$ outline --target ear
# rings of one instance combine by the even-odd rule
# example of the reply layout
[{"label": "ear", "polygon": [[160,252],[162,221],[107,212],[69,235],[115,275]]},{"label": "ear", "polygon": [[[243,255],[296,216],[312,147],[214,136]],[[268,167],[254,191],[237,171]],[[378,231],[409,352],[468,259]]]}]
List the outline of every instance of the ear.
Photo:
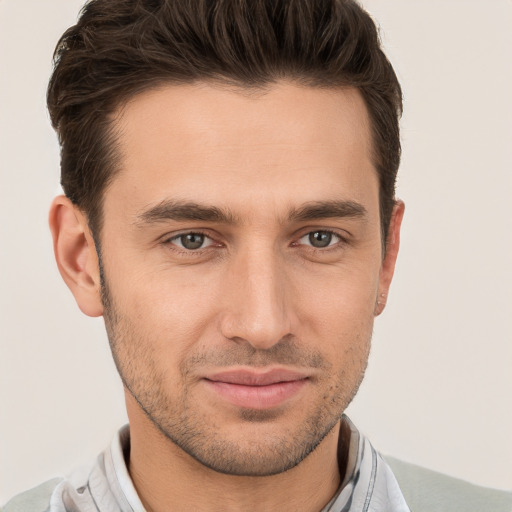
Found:
[{"label": "ear", "polygon": [[386,246],[386,252],[381,265],[379,280],[379,289],[375,307],[375,316],[381,314],[385,307],[389,290],[393,276],[399,249],[400,241],[400,230],[405,208],[404,202],[397,200],[393,209],[388,232],[388,236]]},{"label": "ear", "polygon": [[84,214],[65,196],[58,196],[53,201],[50,209],[49,220],[50,229],[52,234],[54,252],[58,268],[62,277],[73,294],[78,305],[82,312],[89,316],[95,317],[103,315],[103,308],[101,298],[101,291],[99,265],[94,241]]}]

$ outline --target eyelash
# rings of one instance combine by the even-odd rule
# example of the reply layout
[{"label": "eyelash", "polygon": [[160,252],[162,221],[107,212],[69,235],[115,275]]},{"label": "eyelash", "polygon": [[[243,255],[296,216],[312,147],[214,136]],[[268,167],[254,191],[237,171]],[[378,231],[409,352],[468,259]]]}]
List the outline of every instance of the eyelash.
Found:
[{"label": "eyelash", "polygon": [[[199,230],[193,230],[180,233],[164,239],[162,243],[165,246],[173,246],[171,249],[187,256],[198,256],[203,255],[206,250],[213,246],[221,246],[222,244],[210,236],[206,232]],[[292,242],[291,246],[296,247],[300,245],[305,245],[311,251],[324,253],[343,248],[348,242],[347,238],[335,231],[327,229],[313,229],[304,233],[298,238],[296,242]],[[339,240],[331,245],[319,248],[309,245],[299,243],[300,240],[314,233],[325,233],[337,238]],[[197,249],[187,249],[176,244],[175,241],[187,235],[201,235],[212,242],[206,247],[201,247]]]},{"label": "eyelash", "polygon": [[[212,245],[220,245],[220,243],[216,242],[213,238],[206,233],[200,230],[195,230],[193,231],[188,231],[177,234],[163,240],[163,245],[168,246],[173,246],[173,250],[186,255],[200,255]],[[175,241],[187,235],[198,235],[203,236],[213,242],[206,247],[202,247],[195,250],[187,249],[176,244]]]},{"label": "eyelash", "polygon": [[[309,250],[324,252],[331,250],[335,250],[346,244],[347,240],[338,233],[334,231],[327,229],[314,229],[302,235],[299,239],[299,241],[308,236],[315,233],[324,233],[333,236],[339,240],[331,245],[331,244],[324,247],[315,247],[311,245],[308,245]],[[292,244],[293,246],[300,245],[297,241]]]}]

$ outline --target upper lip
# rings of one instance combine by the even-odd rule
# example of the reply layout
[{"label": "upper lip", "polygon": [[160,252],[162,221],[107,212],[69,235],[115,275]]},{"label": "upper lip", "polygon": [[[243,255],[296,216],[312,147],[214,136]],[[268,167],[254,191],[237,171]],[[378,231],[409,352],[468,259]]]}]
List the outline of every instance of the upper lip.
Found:
[{"label": "upper lip", "polygon": [[261,371],[242,369],[223,371],[206,376],[205,378],[211,381],[250,386],[262,386],[274,384],[281,382],[288,382],[302,380],[308,378],[307,374],[299,371],[279,368],[280,369],[274,369]]}]

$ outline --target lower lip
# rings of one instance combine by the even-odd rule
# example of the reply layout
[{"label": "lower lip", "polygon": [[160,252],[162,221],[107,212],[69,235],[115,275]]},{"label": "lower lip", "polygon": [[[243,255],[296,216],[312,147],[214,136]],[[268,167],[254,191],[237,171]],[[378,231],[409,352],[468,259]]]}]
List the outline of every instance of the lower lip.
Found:
[{"label": "lower lip", "polygon": [[303,379],[285,382],[280,382],[262,386],[243,385],[216,381],[205,380],[209,387],[222,397],[232,404],[240,407],[261,410],[276,407],[298,394],[301,389],[305,386],[307,379]]}]

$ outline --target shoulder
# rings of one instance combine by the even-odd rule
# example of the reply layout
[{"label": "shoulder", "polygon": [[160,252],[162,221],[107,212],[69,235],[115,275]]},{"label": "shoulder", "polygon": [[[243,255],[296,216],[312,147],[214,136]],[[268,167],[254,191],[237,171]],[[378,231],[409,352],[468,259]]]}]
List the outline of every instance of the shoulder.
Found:
[{"label": "shoulder", "polygon": [[1,510],[1,512],[45,512],[49,511],[51,497],[55,489],[62,480],[61,478],[55,478],[39,485],[12,498]]},{"label": "shoulder", "polygon": [[437,472],[385,456],[384,458],[392,470],[398,482],[404,496],[412,511],[421,512],[512,512],[512,492],[495,490],[477,486],[459,479],[447,476]]}]

